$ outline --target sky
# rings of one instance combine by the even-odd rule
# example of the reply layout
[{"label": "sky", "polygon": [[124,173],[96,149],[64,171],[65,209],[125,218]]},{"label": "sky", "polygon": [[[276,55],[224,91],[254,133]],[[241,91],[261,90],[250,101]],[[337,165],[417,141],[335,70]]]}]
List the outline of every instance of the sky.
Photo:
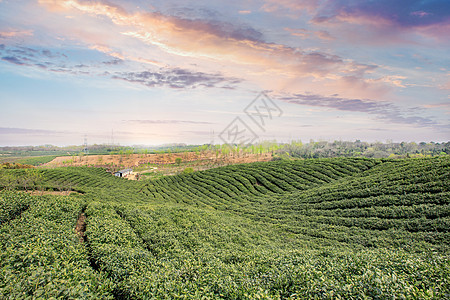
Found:
[{"label": "sky", "polygon": [[154,145],[170,143],[204,144],[245,143],[272,140],[283,142],[294,140],[336,140],[441,142],[450,140],[450,0],[381,0],[377,1],[339,0],[237,0],[220,1],[188,0],[184,1],[102,0],[0,0],[0,145],[81,145],[86,137],[88,144]]}]

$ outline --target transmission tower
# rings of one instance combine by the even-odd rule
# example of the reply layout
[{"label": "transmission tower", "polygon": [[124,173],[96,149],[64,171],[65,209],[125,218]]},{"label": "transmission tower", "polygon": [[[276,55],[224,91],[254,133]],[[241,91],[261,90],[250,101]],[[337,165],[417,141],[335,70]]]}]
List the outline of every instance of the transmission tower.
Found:
[{"label": "transmission tower", "polygon": [[213,129],[211,132],[210,143],[212,147],[214,146],[215,142],[215,134]]},{"label": "transmission tower", "polygon": [[114,146],[114,135],[113,130],[112,128],[111,135],[111,146]]},{"label": "transmission tower", "polygon": [[88,154],[88,148],[87,137],[85,134],[84,139],[84,148],[83,150],[85,154]]}]

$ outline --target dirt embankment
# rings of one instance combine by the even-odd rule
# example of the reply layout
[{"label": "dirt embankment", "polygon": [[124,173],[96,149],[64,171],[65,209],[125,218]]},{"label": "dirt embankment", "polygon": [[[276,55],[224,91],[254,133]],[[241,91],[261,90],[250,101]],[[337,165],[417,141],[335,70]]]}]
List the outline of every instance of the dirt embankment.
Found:
[{"label": "dirt embankment", "polygon": [[106,167],[133,168],[145,164],[153,164],[160,165],[175,164],[177,159],[180,158],[183,163],[197,161],[202,164],[214,164],[218,165],[244,163],[259,161],[269,161],[272,157],[271,153],[258,154],[244,153],[237,153],[225,155],[221,153],[217,153],[213,151],[205,151],[203,152],[166,153],[160,154],[147,154],[101,155],[75,156],[66,156],[58,157],[42,166],[49,167],[74,166],[91,166]]}]

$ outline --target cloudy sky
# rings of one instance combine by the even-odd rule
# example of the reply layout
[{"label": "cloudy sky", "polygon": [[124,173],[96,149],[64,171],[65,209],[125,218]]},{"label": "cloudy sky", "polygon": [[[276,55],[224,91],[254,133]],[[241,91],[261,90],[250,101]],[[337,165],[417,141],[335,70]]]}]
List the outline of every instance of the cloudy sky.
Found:
[{"label": "cloudy sky", "polygon": [[450,0],[386,0],[370,1],[348,0],[237,0],[220,1],[188,0],[184,1],[112,0],[0,0],[0,145],[54,144],[58,145],[83,144],[84,135],[92,143],[146,144],[151,145],[174,142],[195,143],[228,142],[233,133],[250,136],[249,140],[314,140],[417,141],[449,141],[450,135]]}]

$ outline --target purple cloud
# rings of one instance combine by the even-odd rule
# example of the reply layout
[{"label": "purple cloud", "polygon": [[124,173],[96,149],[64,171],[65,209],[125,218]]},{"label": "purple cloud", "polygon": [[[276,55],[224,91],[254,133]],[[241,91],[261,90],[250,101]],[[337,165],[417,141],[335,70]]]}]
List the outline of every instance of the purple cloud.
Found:
[{"label": "purple cloud", "polygon": [[430,127],[442,129],[446,129],[450,128],[450,125],[443,125],[429,118],[417,116],[406,116],[404,111],[391,103],[377,101],[365,99],[348,99],[335,96],[329,97],[317,95],[293,94],[295,95],[278,98],[279,100],[295,104],[331,108],[342,111],[357,112],[367,113],[376,116],[376,119],[383,120],[399,124],[407,124],[422,127]]},{"label": "purple cloud", "polygon": [[0,50],[4,51],[5,56],[1,59],[13,64],[24,66],[36,66],[40,68],[47,68],[48,65],[52,65],[52,63],[44,61],[50,57],[52,58],[57,57],[48,50],[39,50],[27,47],[7,47],[2,44]]},{"label": "purple cloud", "polygon": [[139,72],[123,72],[117,73],[111,78],[124,80],[130,82],[142,84],[149,87],[167,86],[173,88],[194,88],[203,86],[204,87],[217,87],[218,84],[224,84],[228,89],[230,84],[236,84],[240,82],[240,80],[235,78],[229,78],[216,74],[209,74],[201,72],[192,72],[184,69],[176,68],[174,69],[162,69],[156,72],[145,71]]},{"label": "purple cloud", "polygon": [[47,135],[64,134],[69,132],[67,132],[51,130],[31,129],[23,128],[16,128],[0,127],[0,135],[12,134],[15,135]]},{"label": "purple cloud", "polygon": [[189,7],[181,7],[174,10],[170,9],[169,11],[163,13],[162,11],[159,13],[161,17],[169,18],[177,27],[192,29],[202,31],[206,34],[211,34],[225,38],[229,38],[241,41],[263,42],[263,33],[248,25],[240,22],[230,22],[228,18],[226,21],[220,12],[203,7],[198,9]]},{"label": "purple cloud", "polygon": [[410,14],[410,15],[415,16],[424,17],[432,15],[432,13],[430,13],[422,11],[415,11],[411,13]]},{"label": "purple cloud", "polygon": [[210,125],[215,123],[198,121],[180,120],[124,120],[123,122],[137,123],[142,124],[183,124]]},{"label": "purple cloud", "polygon": [[104,61],[103,64],[108,65],[118,65],[123,63],[123,60],[121,59],[112,59],[114,60]]},{"label": "purple cloud", "polygon": [[2,60],[6,61],[13,64],[20,65],[28,65],[25,63],[17,57],[13,56],[4,56],[6,57],[2,57]]},{"label": "purple cloud", "polygon": [[220,37],[225,38],[229,38],[241,41],[248,40],[248,41],[261,42],[263,41],[263,34],[260,32],[249,26],[243,25],[237,25],[226,22],[219,21],[215,20],[203,20],[193,19],[195,20],[180,18],[173,18],[173,23],[181,28],[187,28],[202,32],[206,34],[213,34]]},{"label": "purple cloud", "polygon": [[430,0],[426,1],[420,0],[400,0],[394,1],[388,0],[366,1],[359,0],[354,1],[342,0],[327,0],[318,11],[313,20],[318,23],[336,18],[342,16],[352,16],[373,18],[386,21],[401,27],[417,27],[450,22],[450,1],[446,0]]}]

